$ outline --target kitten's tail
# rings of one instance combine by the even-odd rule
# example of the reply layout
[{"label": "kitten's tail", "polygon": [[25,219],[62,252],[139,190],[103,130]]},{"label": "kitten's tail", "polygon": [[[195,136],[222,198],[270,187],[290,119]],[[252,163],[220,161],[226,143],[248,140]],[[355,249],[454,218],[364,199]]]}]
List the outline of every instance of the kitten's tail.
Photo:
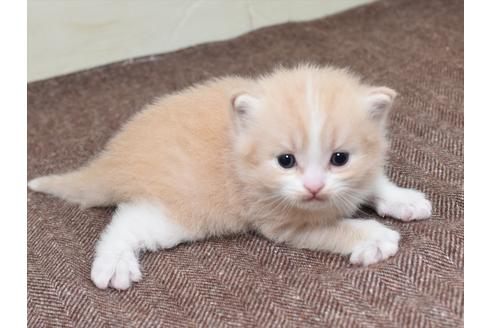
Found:
[{"label": "kitten's tail", "polygon": [[104,177],[100,169],[96,166],[90,165],[69,173],[58,175],[52,175],[44,176],[33,179],[28,182],[28,187],[35,191],[50,194],[79,205],[83,208],[98,206],[107,206],[112,205],[118,202],[114,189],[109,182]]}]

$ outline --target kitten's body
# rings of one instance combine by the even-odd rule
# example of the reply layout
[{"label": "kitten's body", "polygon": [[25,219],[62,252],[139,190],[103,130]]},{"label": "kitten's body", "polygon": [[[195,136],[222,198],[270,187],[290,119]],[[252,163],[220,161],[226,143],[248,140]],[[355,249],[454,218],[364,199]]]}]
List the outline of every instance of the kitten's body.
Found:
[{"label": "kitten's body", "polygon": [[[86,207],[120,204],[117,213],[98,244],[91,277],[98,287],[128,288],[132,281],[139,281],[138,250],[172,247],[181,242],[252,229],[256,229],[272,240],[286,242],[294,246],[326,250],[351,255],[352,262],[366,265],[383,259],[396,253],[399,237],[397,233],[372,220],[347,220],[362,203],[370,203],[380,212],[405,220],[427,218],[430,214],[430,204],[421,193],[396,187],[385,178],[383,171],[385,143],[384,121],[395,93],[387,88],[370,88],[342,70],[302,66],[292,70],[281,70],[257,80],[229,77],[211,81],[162,98],[135,116],[111,141],[103,152],[86,166],[72,173],[35,179],[28,184],[32,189],[53,194]],[[343,167],[335,167],[329,163],[331,153],[342,150],[350,152],[350,161]],[[280,167],[276,161],[277,155],[294,153],[297,159],[296,168],[287,169]],[[307,200],[308,190],[320,182],[321,191],[312,193],[314,200]]]}]

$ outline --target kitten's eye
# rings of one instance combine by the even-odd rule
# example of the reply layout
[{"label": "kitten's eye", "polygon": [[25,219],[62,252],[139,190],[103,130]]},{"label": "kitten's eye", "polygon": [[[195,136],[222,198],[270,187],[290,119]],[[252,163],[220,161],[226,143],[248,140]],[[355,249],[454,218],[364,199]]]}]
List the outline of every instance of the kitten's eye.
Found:
[{"label": "kitten's eye", "polygon": [[294,155],[290,154],[283,154],[277,157],[277,159],[279,165],[286,169],[291,168],[295,165],[296,161]]},{"label": "kitten's eye", "polygon": [[342,166],[346,164],[348,160],[349,156],[349,154],[345,152],[335,152],[337,153],[333,153],[330,160],[330,163],[335,166]]}]

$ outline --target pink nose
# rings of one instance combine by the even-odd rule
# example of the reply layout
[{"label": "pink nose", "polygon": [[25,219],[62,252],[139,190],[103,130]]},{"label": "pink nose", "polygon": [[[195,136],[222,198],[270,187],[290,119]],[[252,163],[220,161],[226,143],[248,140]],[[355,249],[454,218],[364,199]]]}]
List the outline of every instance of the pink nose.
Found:
[{"label": "pink nose", "polygon": [[325,185],[323,182],[314,182],[306,183],[305,181],[304,186],[308,191],[314,195],[315,195],[321,190],[322,190]]}]

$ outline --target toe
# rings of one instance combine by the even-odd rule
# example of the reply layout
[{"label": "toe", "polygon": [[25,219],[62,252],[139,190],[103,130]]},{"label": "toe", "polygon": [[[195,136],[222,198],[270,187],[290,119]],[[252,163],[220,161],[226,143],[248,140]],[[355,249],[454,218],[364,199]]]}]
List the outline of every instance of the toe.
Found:
[{"label": "toe", "polygon": [[128,289],[131,285],[130,276],[129,277],[129,272],[121,272],[119,273],[115,273],[111,279],[110,283],[111,287],[112,287],[118,290],[124,290]]},{"label": "toe", "polygon": [[111,278],[114,272],[114,268],[112,265],[108,265],[104,259],[100,257],[96,257],[93,264],[91,271],[91,279],[96,286],[101,289],[106,289],[108,286]]}]

